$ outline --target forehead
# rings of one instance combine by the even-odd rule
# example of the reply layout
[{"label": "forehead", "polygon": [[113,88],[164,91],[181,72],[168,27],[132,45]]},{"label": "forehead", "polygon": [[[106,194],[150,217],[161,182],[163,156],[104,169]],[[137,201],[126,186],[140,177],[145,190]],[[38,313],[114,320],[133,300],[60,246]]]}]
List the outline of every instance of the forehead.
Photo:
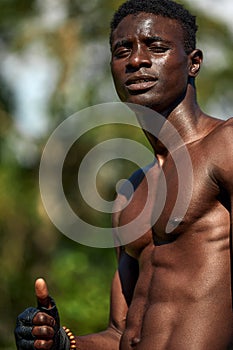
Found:
[{"label": "forehead", "polygon": [[113,32],[112,38],[112,42],[124,39],[132,40],[136,37],[161,37],[163,40],[171,42],[184,42],[184,38],[182,26],[177,20],[149,13],[139,12],[141,13],[129,15],[123,18],[117,27]]}]

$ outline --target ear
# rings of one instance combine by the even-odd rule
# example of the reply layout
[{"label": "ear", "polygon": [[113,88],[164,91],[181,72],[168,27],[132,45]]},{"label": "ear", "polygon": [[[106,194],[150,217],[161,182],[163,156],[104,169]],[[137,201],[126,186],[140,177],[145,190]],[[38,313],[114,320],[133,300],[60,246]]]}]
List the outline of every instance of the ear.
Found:
[{"label": "ear", "polygon": [[198,74],[200,70],[203,59],[203,54],[201,50],[197,49],[196,49],[190,53],[189,56],[189,76],[195,78]]}]

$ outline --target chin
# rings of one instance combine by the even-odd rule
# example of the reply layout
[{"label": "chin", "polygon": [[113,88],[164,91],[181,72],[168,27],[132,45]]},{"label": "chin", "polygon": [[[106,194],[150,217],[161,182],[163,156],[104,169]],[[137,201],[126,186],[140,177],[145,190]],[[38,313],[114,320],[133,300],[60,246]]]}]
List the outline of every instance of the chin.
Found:
[{"label": "chin", "polygon": [[160,104],[156,104],[154,100],[144,95],[140,94],[132,96],[131,96],[124,100],[123,102],[137,104],[154,110],[155,111],[160,112]]}]

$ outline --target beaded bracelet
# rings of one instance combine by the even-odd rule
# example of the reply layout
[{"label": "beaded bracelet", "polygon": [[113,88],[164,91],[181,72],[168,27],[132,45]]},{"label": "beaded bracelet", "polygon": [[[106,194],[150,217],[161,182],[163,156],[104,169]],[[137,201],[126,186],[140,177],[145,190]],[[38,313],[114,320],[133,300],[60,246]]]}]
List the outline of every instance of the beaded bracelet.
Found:
[{"label": "beaded bracelet", "polygon": [[76,341],[74,336],[72,332],[67,327],[63,326],[63,328],[67,335],[70,341],[70,349],[74,349],[73,350],[77,349],[76,346]]}]

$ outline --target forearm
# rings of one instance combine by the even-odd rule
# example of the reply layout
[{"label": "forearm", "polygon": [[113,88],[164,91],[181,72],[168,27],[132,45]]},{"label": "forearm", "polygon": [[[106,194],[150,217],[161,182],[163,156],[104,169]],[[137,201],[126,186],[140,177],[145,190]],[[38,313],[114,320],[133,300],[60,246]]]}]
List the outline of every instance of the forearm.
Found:
[{"label": "forearm", "polygon": [[107,330],[99,333],[82,336],[77,336],[75,337],[76,341],[76,346],[77,350],[104,350],[102,349],[111,350],[119,350],[119,346],[121,337],[121,333],[115,329],[110,327]]}]

